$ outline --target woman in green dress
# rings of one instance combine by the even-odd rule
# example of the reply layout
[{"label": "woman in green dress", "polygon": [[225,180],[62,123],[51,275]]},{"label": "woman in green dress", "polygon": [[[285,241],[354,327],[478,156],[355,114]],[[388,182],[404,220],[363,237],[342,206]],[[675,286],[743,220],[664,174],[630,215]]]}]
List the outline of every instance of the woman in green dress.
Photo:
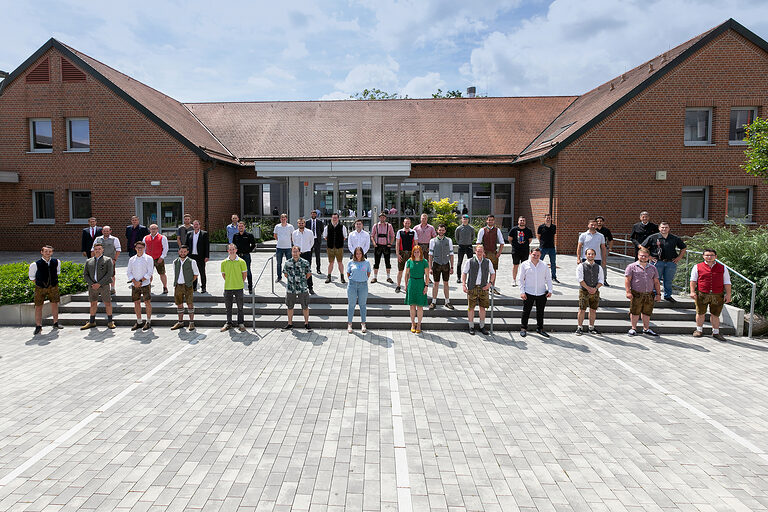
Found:
[{"label": "woman in green dress", "polygon": [[405,271],[405,281],[406,285],[405,294],[405,304],[410,305],[411,332],[416,333],[421,333],[421,328],[423,313],[423,308],[429,304],[428,299],[427,292],[430,281],[429,276],[428,262],[423,256],[422,250],[418,245],[414,244],[413,250],[410,259],[406,262]]}]

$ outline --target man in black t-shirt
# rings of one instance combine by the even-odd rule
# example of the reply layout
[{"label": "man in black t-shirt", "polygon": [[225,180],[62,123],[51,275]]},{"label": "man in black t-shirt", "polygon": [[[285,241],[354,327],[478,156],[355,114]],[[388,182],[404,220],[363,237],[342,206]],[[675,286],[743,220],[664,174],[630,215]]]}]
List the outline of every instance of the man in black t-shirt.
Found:
[{"label": "man in black t-shirt", "polygon": [[675,304],[676,301],[672,295],[673,291],[672,286],[678,263],[684,257],[686,250],[686,244],[678,237],[670,233],[670,225],[666,222],[659,223],[659,233],[652,234],[640,244],[650,250],[652,264],[657,268],[660,280],[663,280],[664,290],[664,299]]},{"label": "man in black t-shirt", "polygon": [[533,233],[530,229],[526,227],[526,218],[521,215],[518,219],[518,225],[510,230],[508,238],[512,248],[513,268],[513,286],[517,286],[518,265],[529,258],[530,243],[533,237]]},{"label": "man in black t-shirt", "polygon": [[555,243],[556,225],[552,223],[552,215],[549,213],[545,215],[545,222],[538,227],[537,231],[537,235],[539,242],[539,246],[541,250],[541,259],[548,255],[550,264],[552,281],[559,284],[559,282],[556,276],[556,248]]},{"label": "man in black t-shirt", "polygon": [[605,218],[602,216],[598,216],[595,218],[597,225],[597,232],[602,234],[604,236],[607,252],[606,258],[602,263],[603,272],[604,280],[604,286],[609,287],[606,270],[607,260],[610,255],[610,252],[612,252],[613,241],[613,237],[611,231],[606,227],[605,222]]}]

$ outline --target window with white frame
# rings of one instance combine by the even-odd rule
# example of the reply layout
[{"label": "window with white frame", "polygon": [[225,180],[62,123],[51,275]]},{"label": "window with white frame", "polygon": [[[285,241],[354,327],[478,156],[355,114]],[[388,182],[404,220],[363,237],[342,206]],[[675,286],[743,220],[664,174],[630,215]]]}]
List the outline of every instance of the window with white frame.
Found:
[{"label": "window with white frame", "polygon": [[708,219],[708,201],[709,191],[708,187],[684,187],[682,191],[681,216],[681,223],[705,223]]},{"label": "window with white frame", "polygon": [[91,192],[86,190],[72,190],[69,192],[70,216],[70,221],[76,223],[80,222],[87,223],[88,219],[92,216],[91,195]]},{"label": "window with white frame", "polygon": [[711,144],[712,108],[687,108],[685,114],[684,141],[686,145],[707,145]]},{"label": "window with white frame", "polygon": [[30,138],[30,152],[35,152],[48,153],[52,152],[52,124],[50,118],[34,118],[29,120]]},{"label": "window with white frame", "polygon": [[757,108],[731,108],[730,119],[729,142],[731,144],[745,144],[746,132],[745,127],[754,122],[757,112]]},{"label": "window with white frame", "polygon": [[753,187],[744,186],[744,187],[728,187],[727,214],[726,223],[748,223],[752,222],[752,211]]},{"label": "window with white frame", "polygon": [[36,223],[55,223],[55,211],[54,192],[51,190],[37,190],[33,192],[33,221]]},{"label": "window with white frame", "polygon": [[89,118],[67,118],[66,122],[67,136],[67,151],[74,152],[86,152],[90,150],[89,123]]}]

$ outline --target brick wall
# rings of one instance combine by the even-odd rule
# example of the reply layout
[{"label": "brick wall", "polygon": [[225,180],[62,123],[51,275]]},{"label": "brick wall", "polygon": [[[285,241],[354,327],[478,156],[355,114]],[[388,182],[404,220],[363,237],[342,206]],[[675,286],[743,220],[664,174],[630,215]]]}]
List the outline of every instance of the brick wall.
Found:
[{"label": "brick wall", "polygon": [[[27,83],[23,74],[5,89],[0,99],[0,170],[19,173],[19,184],[0,183],[0,229],[2,233],[0,250],[38,250],[43,243],[50,243],[59,251],[79,251],[82,224],[69,224],[69,190],[92,190],[92,212],[100,225],[111,225],[115,233],[123,238],[125,227],[136,210],[135,196],[184,196],[186,211],[202,212],[202,170],[204,163],[187,148],[142,115],[111,91],[88,75],[85,82],[61,82],[61,56],[53,49],[40,58],[50,57],[51,78],[49,83]],[[87,153],[66,153],[66,130],[65,121],[67,117],[89,117],[91,150]],[[29,154],[29,117],[51,118],[54,152]],[[29,224],[33,221],[32,192],[36,189],[54,190],[56,220],[54,225]],[[152,180],[160,180],[160,186],[149,185]],[[37,64],[33,64],[27,71],[33,70]]]},{"label": "brick wall", "polygon": [[[768,112],[768,54],[731,30],[714,40],[558,154],[556,179],[558,242],[561,252],[574,253],[578,234],[585,230],[588,217],[603,214],[613,233],[627,233],[638,219],[640,210],[649,210],[652,222],[669,221],[674,234],[693,236],[703,225],[681,224],[681,202],[682,186],[709,186],[709,220],[724,224],[726,208],[726,188],[730,185],[748,185],[754,187],[753,211],[754,221],[760,224],[768,223],[768,185],[745,174],[740,167],[744,162],[744,146],[729,146],[730,107],[758,107],[758,115],[764,117]],[[713,108],[712,146],[684,146],[685,107],[704,106]],[[656,181],[656,170],[667,171],[667,180]]]}]

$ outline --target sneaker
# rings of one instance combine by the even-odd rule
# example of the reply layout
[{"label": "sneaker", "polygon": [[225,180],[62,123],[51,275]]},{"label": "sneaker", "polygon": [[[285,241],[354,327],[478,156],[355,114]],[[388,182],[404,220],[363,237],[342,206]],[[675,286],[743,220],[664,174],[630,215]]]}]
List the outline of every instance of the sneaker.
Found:
[{"label": "sneaker", "polygon": [[695,338],[699,338],[703,337],[703,332],[696,329],[696,330],[693,331],[692,336]]},{"label": "sneaker", "polygon": [[376,277],[375,277],[371,280],[371,284],[374,284],[378,282]]},{"label": "sneaker", "polygon": [[673,298],[675,297],[669,296],[670,297],[666,297],[663,299],[671,303],[677,303],[677,300]]},{"label": "sneaker", "polygon": [[131,331],[135,331],[139,329],[143,326],[144,322],[140,323],[138,321],[132,326]]},{"label": "sneaker", "polygon": [[445,305],[445,307],[451,310],[453,310],[455,309],[451,302],[446,302]]},{"label": "sneaker", "polygon": [[462,283],[461,278],[458,278],[457,281],[458,284],[461,284]]},{"label": "sneaker", "polygon": [[400,286],[396,286],[395,291],[397,293],[399,293],[401,291],[401,287]]},{"label": "sneaker", "polygon": [[366,323],[362,323],[361,326],[361,333],[365,334],[367,332]]},{"label": "sneaker", "polygon": [[238,323],[238,330],[241,332],[246,332],[247,329],[246,328],[244,324],[240,323],[239,325]]},{"label": "sneaker", "polygon": [[177,321],[171,328],[171,330],[177,330],[183,328],[184,324],[183,325],[183,321]]},{"label": "sneaker", "polygon": [[545,338],[549,338],[550,336],[549,334],[542,329],[537,329],[536,332],[540,335]]},{"label": "sneaker", "polygon": [[351,334],[353,331],[353,329],[352,324],[348,324],[347,331],[347,332]]},{"label": "sneaker", "polygon": [[495,286],[491,288],[493,289],[492,290],[493,294],[499,295],[501,294],[500,290],[496,287]]},{"label": "sneaker", "polygon": [[97,325],[93,322],[89,322],[91,321],[87,322],[82,326],[81,326],[80,330],[85,330],[90,329],[95,327]]},{"label": "sneaker", "polygon": [[165,287],[164,286],[162,294],[167,295],[168,293],[168,289],[169,288]]},{"label": "sneaker", "polygon": [[650,329],[645,329],[643,330],[643,334],[654,337],[658,337],[659,335],[649,328]]},{"label": "sneaker", "polygon": [[390,284],[394,284],[394,281],[390,278],[392,277],[387,277],[386,281]]},{"label": "sneaker", "polygon": [[312,330],[309,323],[305,323],[304,326],[304,328],[308,331],[312,331]]},{"label": "sneaker", "polygon": [[231,327],[232,326],[228,323],[226,323],[221,327],[220,332],[224,332],[228,331]]},{"label": "sneaker", "polygon": [[430,310],[434,310],[436,308],[436,304],[437,303],[433,302],[429,305],[428,309]]},{"label": "sneaker", "polygon": [[596,329],[596,327],[592,326],[590,326],[589,329],[589,333],[593,335],[601,335],[601,332]]},{"label": "sneaker", "polygon": [[606,281],[604,283],[605,288],[606,287],[610,287],[609,283]]},{"label": "sneaker", "polygon": [[517,281],[515,279],[513,282],[513,287],[517,287],[518,285]]},{"label": "sneaker", "polygon": [[201,290],[201,294],[206,294],[207,292],[206,288],[204,287],[202,287]]},{"label": "sneaker", "polygon": [[62,327],[58,322],[54,322],[53,324],[53,328],[56,329],[60,330],[63,329],[63,325]]},{"label": "sneaker", "polygon": [[33,335],[37,335],[41,333],[42,331],[42,326],[38,326],[40,325],[36,326],[34,331]]},{"label": "sneaker", "polygon": [[190,331],[194,331],[195,329],[195,327],[194,322],[190,321],[189,323],[188,330]]},{"label": "sneaker", "polygon": [[490,335],[490,331],[489,328],[484,326],[485,327],[481,327],[480,330],[481,333],[487,336]]},{"label": "sneaker", "polygon": [[114,321],[109,321],[107,324],[107,328],[111,329],[115,329],[116,327]]},{"label": "sneaker", "polygon": [[322,275],[322,273],[320,269],[321,268],[317,268],[316,274],[317,273],[318,275]]},{"label": "sneaker", "polygon": [[521,329],[520,334],[521,337],[525,337],[527,336],[527,332],[526,329]]},{"label": "sneaker", "polygon": [[151,322],[147,321],[148,322],[145,322],[143,327],[142,330],[144,331],[149,331],[147,330],[151,329]]},{"label": "sneaker", "polygon": [[469,326],[469,334],[471,335],[475,335],[476,333],[474,325],[473,326]]},{"label": "sneaker", "polygon": [[290,324],[286,324],[281,330],[283,331],[287,331],[293,329],[293,325],[289,323]]},{"label": "sneaker", "polygon": [[716,340],[723,342],[727,341],[725,337],[720,333],[716,333],[718,334],[713,334],[713,338]]},{"label": "sneaker", "polygon": [[277,277],[275,281],[277,283],[281,282],[282,278],[281,277]]},{"label": "sneaker", "polygon": [[580,326],[576,329],[575,334],[578,336],[580,336],[584,334],[583,328]]},{"label": "sneaker", "polygon": [[560,281],[555,277],[553,277],[552,280],[554,283],[559,284],[560,284]]},{"label": "sneaker", "polygon": [[253,289],[254,288],[250,287],[248,289],[248,294],[251,295],[253,294]]},{"label": "sneaker", "polygon": [[633,328],[632,328],[628,330],[628,335],[631,336],[635,336],[637,335],[637,331]]},{"label": "sneaker", "polygon": [[343,275],[341,275],[340,279],[341,283],[346,283],[346,281]]},{"label": "sneaker", "polygon": [[331,275],[329,274],[325,281],[325,283],[331,283],[332,281]]}]

